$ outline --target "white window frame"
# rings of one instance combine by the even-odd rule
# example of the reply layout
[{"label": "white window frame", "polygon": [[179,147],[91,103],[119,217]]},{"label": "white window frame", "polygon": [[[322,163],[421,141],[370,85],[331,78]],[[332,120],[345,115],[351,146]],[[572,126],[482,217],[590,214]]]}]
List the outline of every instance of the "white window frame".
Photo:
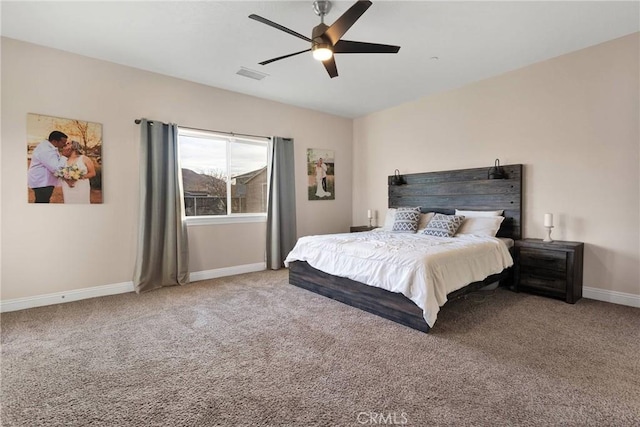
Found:
[{"label": "white window frame", "polygon": [[[182,220],[189,226],[197,226],[223,224],[254,223],[264,223],[267,219],[267,213],[233,213],[225,215],[214,215],[186,216],[184,202],[184,189],[182,179],[182,173],[179,174],[182,206]],[[227,140],[227,174],[230,169],[229,166],[230,158],[229,153],[230,144],[236,140],[251,143],[258,145],[264,145],[267,149],[267,177],[270,177],[271,155],[269,149],[271,138],[263,138],[238,136],[182,127],[178,127],[178,138],[182,135],[191,137],[204,138],[221,138]],[[227,201],[229,209],[231,208],[231,179],[227,179]],[[179,171],[181,171],[181,158],[179,152],[177,158]]]}]

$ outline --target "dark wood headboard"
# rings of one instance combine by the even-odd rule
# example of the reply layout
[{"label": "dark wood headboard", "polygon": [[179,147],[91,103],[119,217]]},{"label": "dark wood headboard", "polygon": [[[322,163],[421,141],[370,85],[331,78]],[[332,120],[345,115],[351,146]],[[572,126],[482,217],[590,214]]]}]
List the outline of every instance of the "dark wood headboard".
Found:
[{"label": "dark wood headboard", "polygon": [[501,166],[506,173],[507,179],[488,179],[489,167],[402,175],[406,183],[402,185],[391,185],[393,176],[388,176],[388,201],[389,207],[413,206],[420,206],[423,212],[437,212],[447,214],[453,214],[455,209],[474,210],[504,210],[505,218],[498,233],[497,237],[507,237],[517,240],[521,239],[522,233],[522,202],[523,164]]}]

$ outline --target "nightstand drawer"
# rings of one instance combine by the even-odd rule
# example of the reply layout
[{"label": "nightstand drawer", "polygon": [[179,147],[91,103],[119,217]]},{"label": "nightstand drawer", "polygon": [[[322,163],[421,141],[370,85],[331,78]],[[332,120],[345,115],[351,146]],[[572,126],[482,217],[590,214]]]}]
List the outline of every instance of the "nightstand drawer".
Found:
[{"label": "nightstand drawer", "polygon": [[567,253],[563,251],[553,251],[530,248],[520,248],[520,264],[523,272],[540,269],[556,271],[562,273],[566,272],[567,268]]},{"label": "nightstand drawer", "polygon": [[541,267],[521,264],[520,269],[521,274],[527,274],[531,276],[535,276],[542,277],[549,279],[566,279],[566,269],[549,269]]},{"label": "nightstand drawer", "polygon": [[565,277],[553,277],[548,275],[531,274],[521,270],[520,279],[520,286],[538,289],[561,292],[562,293],[566,292],[567,281]]}]

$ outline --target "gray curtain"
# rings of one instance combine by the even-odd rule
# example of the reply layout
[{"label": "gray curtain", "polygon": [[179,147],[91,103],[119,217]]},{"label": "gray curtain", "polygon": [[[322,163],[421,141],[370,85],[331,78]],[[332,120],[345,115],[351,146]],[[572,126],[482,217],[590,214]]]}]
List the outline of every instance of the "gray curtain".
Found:
[{"label": "gray curtain", "polygon": [[140,124],[141,128],[140,191],[140,211],[137,256],[133,282],[137,293],[148,291],[162,287],[189,283],[188,264],[188,240],[186,224],[183,220],[180,180],[177,158],[177,125],[142,119]]},{"label": "gray curtain", "polygon": [[267,216],[267,268],[276,269],[283,267],[284,260],[295,244],[297,240],[296,215],[295,184],[293,139],[273,137],[270,146],[270,157],[271,161],[269,179],[269,186]]}]

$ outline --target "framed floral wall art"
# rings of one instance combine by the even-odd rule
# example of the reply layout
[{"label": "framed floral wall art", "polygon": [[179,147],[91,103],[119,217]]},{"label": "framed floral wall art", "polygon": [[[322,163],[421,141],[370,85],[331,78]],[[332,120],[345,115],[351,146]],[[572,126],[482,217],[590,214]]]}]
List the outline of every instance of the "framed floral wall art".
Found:
[{"label": "framed floral wall art", "polygon": [[326,149],[307,149],[307,156],[308,186],[308,200],[335,200],[335,179],[334,170],[335,166],[334,151]]},{"label": "framed floral wall art", "polygon": [[29,203],[90,204],[102,204],[102,125],[98,123],[28,113],[27,118],[27,178]]}]

